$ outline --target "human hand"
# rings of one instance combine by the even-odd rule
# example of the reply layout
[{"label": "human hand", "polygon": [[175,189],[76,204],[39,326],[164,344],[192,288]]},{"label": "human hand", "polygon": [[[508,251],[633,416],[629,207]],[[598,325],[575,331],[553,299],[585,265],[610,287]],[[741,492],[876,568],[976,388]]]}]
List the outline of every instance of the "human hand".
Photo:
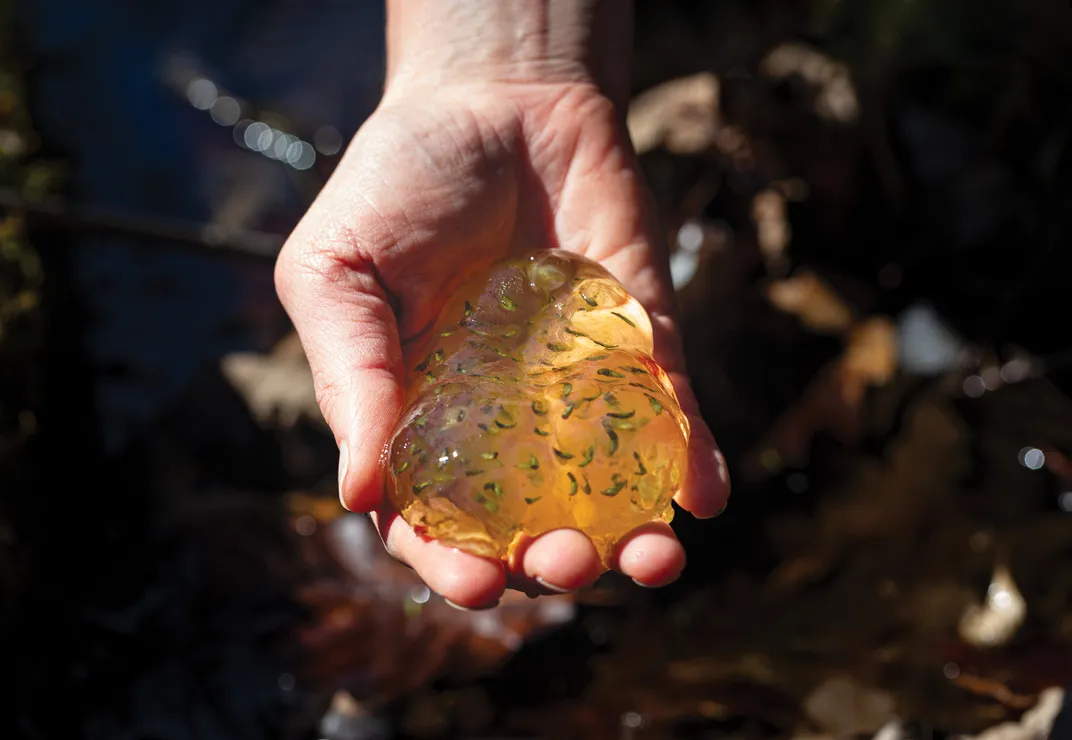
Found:
[{"label": "human hand", "polygon": [[[684,367],[665,246],[618,107],[596,86],[584,80],[540,82],[484,81],[390,85],[380,106],[359,131],[331,179],[285,245],[275,270],[278,293],[297,329],[312,366],[319,404],[340,448],[339,493],[347,509],[372,513],[389,553],[415,569],[425,582],[455,605],[474,609],[495,604],[507,586],[533,594],[576,589],[593,583],[603,570],[594,546],[579,530],[557,530],[525,542],[506,563],[484,559],[418,536],[384,500],[382,455],[403,401],[402,377],[409,343],[434,321],[441,305],[474,265],[485,265],[512,254],[548,246],[578,253],[604,265],[648,309],[655,333],[655,359],[667,370],[692,427],[689,472],[675,501],[698,517],[710,517],[722,510],[729,493],[727,470],[709,429],[701,418]],[[668,525],[658,521],[634,531],[620,544],[613,567],[645,586],[658,586],[673,581],[684,567],[685,553]]]}]

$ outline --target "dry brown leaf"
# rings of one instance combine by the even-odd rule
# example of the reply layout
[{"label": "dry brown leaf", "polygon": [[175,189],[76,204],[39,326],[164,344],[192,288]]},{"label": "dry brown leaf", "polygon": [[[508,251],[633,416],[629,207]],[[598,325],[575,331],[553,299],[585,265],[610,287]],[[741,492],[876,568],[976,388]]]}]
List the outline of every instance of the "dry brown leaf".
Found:
[{"label": "dry brown leaf", "polygon": [[752,217],[756,227],[758,243],[769,270],[778,269],[785,261],[785,251],[789,244],[792,232],[786,212],[786,196],[774,189],[767,189],[757,194],[753,200],[753,210]]},{"label": "dry brown leaf", "polygon": [[254,417],[262,424],[290,427],[305,418],[323,427],[324,422],[316,400],[311,369],[295,332],[291,333],[276,345],[271,353],[264,355],[256,353],[235,353],[225,356],[220,363],[222,374],[244,399]]},{"label": "dry brown leaf", "polygon": [[882,317],[871,317],[856,324],[848,332],[847,345],[838,365],[843,396],[847,403],[858,404],[868,388],[882,386],[892,379],[898,368],[899,350],[896,327],[889,319]]},{"label": "dry brown leaf", "polygon": [[825,281],[812,271],[802,270],[791,277],[771,283],[767,291],[768,299],[778,308],[799,318],[806,327],[814,331],[825,333],[840,334],[848,330],[854,321],[853,310]]},{"label": "dry brown leaf", "polygon": [[[368,519],[353,514],[318,526],[312,535],[303,538],[308,556],[315,560],[322,576],[303,585],[298,598],[313,614],[299,638],[304,658],[301,677],[318,685],[348,688],[357,698],[394,699],[441,677],[463,680],[486,674],[501,665],[531,636],[573,619],[573,596],[545,596],[534,600],[516,592],[507,592],[496,609],[471,612],[456,610],[427,588],[414,571],[389,557]],[[292,500],[292,510],[325,513],[303,497]]]},{"label": "dry brown leaf", "polygon": [[[847,446],[855,443],[859,432],[860,405],[868,389],[888,383],[896,373],[898,356],[896,328],[887,318],[872,317],[853,325],[846,333],[846,347],[838,358],[823,368],[797,401],[775,423],[766,437],[747,459],[744,472],[746,476],[753,478],[774,472],[786,465],[798,466],[805,463],[813,436],[820,431],[831,433]],[[815,304],[813,321],[821,315],[831,316],[827,309],[831,305],[820,299]]]},{"label": "dry brown leaf", "polygon": [[719,80],[714,74],[702,73],[662,84],[636,97],[630,105],[627,117],[628,130],[637,152],[641,154],[663,146],[673,154],[693,155],[712,148],[718,129]]}]

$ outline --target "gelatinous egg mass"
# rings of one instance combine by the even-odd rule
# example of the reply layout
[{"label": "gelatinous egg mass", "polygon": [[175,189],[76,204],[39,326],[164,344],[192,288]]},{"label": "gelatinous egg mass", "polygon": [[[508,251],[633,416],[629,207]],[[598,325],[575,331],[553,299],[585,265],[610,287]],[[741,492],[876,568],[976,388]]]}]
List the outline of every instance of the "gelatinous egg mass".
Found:
[{"label": "gelatinous egg mass", "polygon": [[685,476],[689,426],[666,374],[652,359],[653,343],[650,319],[643,308],[601,265],[561,250],[547,250],[500,262],[469,280],[448,299],[435,325],[412,352],[403,411],[388,450],[387,491],[406,522],[429,537],[481,556],[506,557],[523,535],[535,536],[557,528],[575,528],[587,533],[606,565],[618,541],[633,528],[656,519],[671,520],[671,501]]}]

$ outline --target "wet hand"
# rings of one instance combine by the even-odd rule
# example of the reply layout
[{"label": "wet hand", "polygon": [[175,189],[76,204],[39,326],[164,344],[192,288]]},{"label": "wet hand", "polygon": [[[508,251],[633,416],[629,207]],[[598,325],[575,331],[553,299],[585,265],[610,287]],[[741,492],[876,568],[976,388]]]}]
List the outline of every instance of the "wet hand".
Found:
[{"label": "wet hand", "polygon": [[[403,401],[402,380],[409,342],[434,320],[442,303],[474,264],[488,264],[505,256],[547,246],[573,251],[603,264],[648,310],[655,330],[656,360],[667,370],[692,426],[689,473],[675,501],[698,518],[712,516],[722,509],[730,492],[726,467],[709,429],[700,416],[684,367],[665,246],[619,112],[594,86],[579,83],[541,84],[506,82],[494,85],[453,85],[390,93],[357,134],[333,176],[288,241],[277,262],[276,279],[279,295],[301,338],[313,370],[318,401],[340,448],[339,486],[342,502],[351,511],[372,513],[390,554],[414,568],[430,587],[458,606],[477,608],[494,605],[508,586],[533,594],[574,590],[594,583],[602,569],[594,547],[579,531],[558,529],[526,543],[506,563],[470,555],[418,536],[384,501],[381,455]],[[668,525],[658,522],[635,530],[618,548],[612,567],[648,587],[673,582],[684,567],[685,553]]]}]

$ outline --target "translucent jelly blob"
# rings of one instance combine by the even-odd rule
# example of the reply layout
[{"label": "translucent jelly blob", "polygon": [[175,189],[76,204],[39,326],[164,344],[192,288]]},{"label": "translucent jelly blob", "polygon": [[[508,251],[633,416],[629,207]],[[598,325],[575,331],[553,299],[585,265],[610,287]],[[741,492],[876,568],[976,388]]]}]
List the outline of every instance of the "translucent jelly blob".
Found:
[{"label": "translucent jelly blob", "polygon": [[559,528],[576,528],[589,536],[606,566],[623,535],[654,519],[672,520],[671,502],[686,473],[689,426],[666,374],[653,359],[652,323],[643,307],[600,265],[561,250],[545,250],[501,262],[466,282],[447,300],[436,323],[409,354],[416,359],[407,370],[405,405],[388,449],[387,493],[405,520],[420,533],[480,556],[506,558],[523,535],[535,536]]}]

